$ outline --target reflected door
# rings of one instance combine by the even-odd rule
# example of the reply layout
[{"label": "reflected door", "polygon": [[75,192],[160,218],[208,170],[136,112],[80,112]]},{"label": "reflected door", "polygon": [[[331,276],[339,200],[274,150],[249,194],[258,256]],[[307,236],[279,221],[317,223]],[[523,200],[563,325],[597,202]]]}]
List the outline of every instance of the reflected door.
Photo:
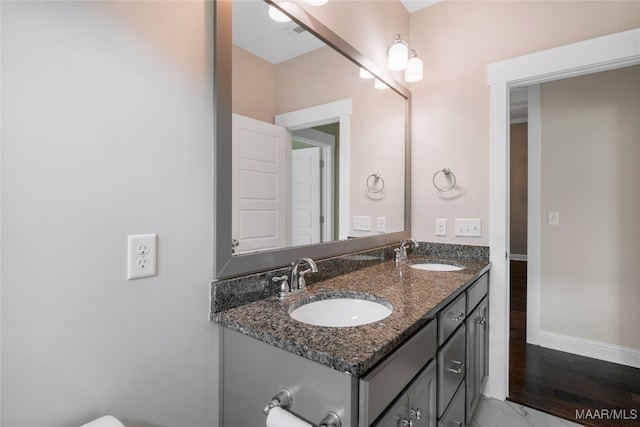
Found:
[{"label": "reflected door", "polygon": [[233,113],[232,186],[232,236],[236,243],[235,254],[276,249],[288,246],[287,219],[288,214],[287,179],[289,169],[286,163],[286,155],[289,144],[289,134],[285,128],[249,118]]},{"label": "reflected door", "polygon": [[292,246],[312,244],[321,242],[321,196],[320,147],[297,149],[292,151]]}]

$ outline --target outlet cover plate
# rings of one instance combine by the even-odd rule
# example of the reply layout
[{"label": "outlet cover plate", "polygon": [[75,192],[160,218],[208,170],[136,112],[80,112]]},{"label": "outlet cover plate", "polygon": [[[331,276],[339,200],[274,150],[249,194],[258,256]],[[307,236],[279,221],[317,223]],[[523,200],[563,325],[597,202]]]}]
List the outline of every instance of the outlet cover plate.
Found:
[{"label": "outlet cover plate", "polygon": [[128,236],[127,264],[127,279],[129,280],[153,276],[157,275],[157,234],[145,234],[143,235],[132,235]]}]

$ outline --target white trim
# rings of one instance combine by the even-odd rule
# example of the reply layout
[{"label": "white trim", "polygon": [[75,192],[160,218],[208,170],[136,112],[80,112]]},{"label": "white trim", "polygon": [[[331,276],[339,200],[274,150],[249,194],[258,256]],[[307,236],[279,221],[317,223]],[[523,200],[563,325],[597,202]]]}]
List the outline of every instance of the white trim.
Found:
[{"label": "white trim", "polygon": [[542,190],[541,181],[542,167],[540,89],[540,84],[535,84],[528,87],[528,111],[529,115],[528,134],[528,187],[527,204],[528,208],[527,219],[527,252],[528,256],[527,275],[527,303],[526,326],[526,343],[539,345],[540,312],[541,264],[542,204]]},{"label": "white trim", "polygon": [[349,171],[350,167],[350,120],[352,108],[351,98],[281,114],[275,116],[275,123],[292,131],[339,121],[339,155],[340,161],[338,167],[339,179],[339,213],[338,236],[339,240],[346,239],[349,233],[350,201],[349,193],[350,185]]},{"label": "white trim", "polygon": [[489,300],[490,311],[489,340],[489,375],[484,392],[487,396],[505,400],[508,394],[509,338],[509,319],[510,295],[508,286],[509,280],[509,265],[508,261],[509,245],[508,189],[509,183],[508,140],[509,132],[509,90],[506,84],[494,84],[490,88],[490,216],[490,231],[489,239],[491,268]]},{"label": "white trim", "polygon": [[508,395],[509,359],[509,320],[508,257],[509,221],[507,213],[509,204],[508,191],[509,163],[508,159],[509,123],[509,88],[534,84],[557,79],[627,66],[640,63],[640,28],[505,60],[488,65],[487,70],[490,90],[490,255],[492,267],[490,278],[490,345],[489,376],[485,392],[488,396],[504,400]]},{"label": "white trim", "polygon": [[636,368],[640,368],[640,349],[633,348],[592,340],[560,334],[547,331],[539,330],[540,346],[547,348],[601,360],[624,365]]},{"label": "white trim", "polygon": [[528,257],[527,254],[519,254],[511,253],[510,256],[510,260],[513,261],[527,261]]}]

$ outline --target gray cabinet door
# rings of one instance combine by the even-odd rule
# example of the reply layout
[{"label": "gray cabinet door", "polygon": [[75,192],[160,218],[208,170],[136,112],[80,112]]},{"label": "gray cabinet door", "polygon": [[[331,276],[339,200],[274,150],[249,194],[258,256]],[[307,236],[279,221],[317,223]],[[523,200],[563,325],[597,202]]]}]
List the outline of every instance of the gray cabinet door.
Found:
[{"label": "gray cabinet door", "polygon": [[378,422],[373,425],[376,427],[435,427],[437,422],[436,403],[436,392],[437,376],[436,361],[433,359],[412,383],[405,393],[402,394],[395,404],[390,407]]},{"label": "gray cabinet door", "polygon": [[435,427],[437,420],[437,408],[436,404],[437,394],[437,377],[436,360],[430,362],[420,376],[410,388],[407,392],[409,399],[409,418],[412,422],[412,427]]},{"label": "gray cabinet door", "polygon": [[[403,394],[394,405],[391,406],[382,417],[382,418],[372,426],[377,427],[402,427],[403,425],[408,425],[408,420],[407,416],[409,409],[409,402],[407,394]],[[407,424],[402,423],[407,419]]]},{"label": "gray cabinet door", "polygon": [[466,390],[466,422],[470,423],[474,411],[477,405],[488,374],[488,300],[486,297],[471,314],[467,319],[467,344],[466,349],[467,353]]}]

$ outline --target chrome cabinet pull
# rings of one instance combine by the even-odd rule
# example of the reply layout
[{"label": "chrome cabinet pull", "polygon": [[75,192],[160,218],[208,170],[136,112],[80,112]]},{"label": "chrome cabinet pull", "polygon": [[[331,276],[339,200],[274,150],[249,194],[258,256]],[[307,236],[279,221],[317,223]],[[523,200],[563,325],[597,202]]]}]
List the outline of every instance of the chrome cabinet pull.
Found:
[{"label": "chrome cabinet pull", "polygon": [[420,408],[416,409],[412,409],[414,408],[410,409],[410,418],[417,419],[415,420],[420,420],[421,418],[421,410]]},{"label": "chrome cabinet pull", "polygon": [[449,318],[453,321],[459,322],[460,321],[464,318],[465,314],[463,312],[455,311],[454,311],[452,316]]},{"label": "chrome cabinet pull", "polygon": [[464,364],[463,362],[455,360],[452,360],[453,363],[458,365],[458,368],[454,369],[455,368],[447,368],[447,371],[457,374],[461,374],[463,370]]},{"label": "chrome cabinet pull", "polygon": [[482,316],[484,317],[479,317],[475,319],[476,323],[477,323],[483,326],[486,324],[486,316]]},{"label": "chrome cabinet pull", "polygon": [[463,423],[459,421],[455,420],[451,420],[452,423],[456,423],[458,427],[462,427],[463,425]]},{"label": "chrome cabinet pull", "polygon": [[414,427],[413,426],[413,420],[409,420],[405,418],[404,417],[401,421],[401,425],[404,426]]}]

